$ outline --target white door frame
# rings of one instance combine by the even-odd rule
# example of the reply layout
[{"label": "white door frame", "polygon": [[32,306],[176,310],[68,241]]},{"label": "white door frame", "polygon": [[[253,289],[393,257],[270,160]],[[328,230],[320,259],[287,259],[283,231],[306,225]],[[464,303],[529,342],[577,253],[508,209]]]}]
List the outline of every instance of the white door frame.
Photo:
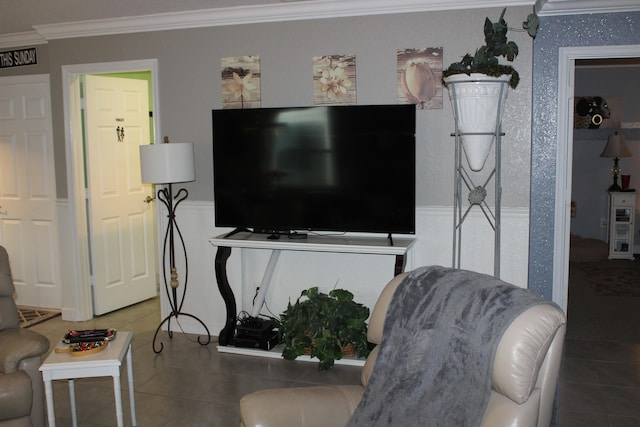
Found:
[{"label": "white door frame", "polygon": [[559,49],[558,80],[558,120],[556,150],[556,175],[554,237],[553,278],[553,291],[552,298],[566,313],[568,302],[569,249],[571,192],[572,176],[573,136],[573,101],[575,89],[575,60],[582,59],[622,58],[640,57],[640,45],[619,45],[617,46],[595,46],[565,47]]},{"label": "white door frame", "polygon": [[78,321],[91,319],[93,315],[92,299],[90,283],[90,267],[85,190],[81,119],[81,110],[79,84],[80,76],[87,74],[106,74],[110,73],[151,71],[152,110],[154,115],[154,139],[161,135],[158,84],[158,59],[140,60],[72,65],[62,67],[62,76],[67,179],[69,206],[70,208],[69,229],[70,236],[66,245],[71,252],[68,257],[71,270],[67,276],[71,283],[66,283],[68,294],[73,296],[75,307],[75,314],[68,313],[72,318],[64,319]]}]

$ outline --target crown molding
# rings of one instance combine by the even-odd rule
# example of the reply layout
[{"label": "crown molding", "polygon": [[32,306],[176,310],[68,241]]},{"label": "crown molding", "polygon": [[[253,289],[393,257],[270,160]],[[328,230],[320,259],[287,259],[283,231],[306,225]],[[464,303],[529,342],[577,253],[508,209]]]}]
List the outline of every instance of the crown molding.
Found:
[{"label": "crown molding", "polygon": [[455,10],[511,6],[532,6],[540,16],[592,13],[605,13],[639,11],[640,7],[638,0],[396,0],[392,2],[385,0],[307,0],[287,1],[283,2],[249,6],[235,6],[192,11],[178,12],[51,24],[35,25],[34,31],[9,34],[0,34],[0,48],[46,44],[49,40],[132,33],[272,22],[335,18],[357,16],[392,14],[447,10]]},{"label": "crown molding", "polygon": [[23,46],[29,46],[45,44],[47,43],[47,40],[36,31],[30,31],[28,32],[12,33],[0,35],[0,48],[9,48]]},{"label": "crown molding", "polygon": [[540,16],[570,15],[581,14],[606,13],[619,13],[640,11],[640,2],[637,0],[598,0],[538,0],[535,5],[535,11]]},{"label": "crown molding", "polygon": [[444,10],[473,9],[487,7],[502,7],[507,3],[511,6],[533,5],[535,0],[397,0],[390,2],[386,0],[317,0],[315,1],[300,1],[249,6],[236,6],[193,11],[126,17],[114,19],[94,20],[55,24],[37,25],[33,28],[46,40],[132,33],[259,23],[358,16],[405,13]]}]

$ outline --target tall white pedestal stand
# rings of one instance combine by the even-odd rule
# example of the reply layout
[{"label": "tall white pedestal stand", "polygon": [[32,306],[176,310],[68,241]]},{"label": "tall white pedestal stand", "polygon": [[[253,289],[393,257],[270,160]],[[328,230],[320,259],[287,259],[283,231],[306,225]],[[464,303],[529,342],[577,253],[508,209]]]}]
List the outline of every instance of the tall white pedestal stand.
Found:
[{"label": "tall white pedestal stand", "polygon": [[[460,111],[455,86],[464,82],[447,82],[449,89],[454,111],[455,125],[455,133],[451,134],[455,139],[454,209],[453,236],[453,249],[452,264],[454,268],[461,268],[461,261],[463,225],[473,207],[480,209],[494,232],[494,277],[500,277],[500,247],[501,173],[501,138],[504,134],[501,130],[501,120],[508,88],[508,82],[500,82],[500,100],[497,104],[495,126],[491,132],[471,132],[461,130]],[[482,169],[476,172],[469,167],[465,166],[462,137],[468,135],[491,135],[494,139],[493,147],[495,160],[494,167],[479,186],[473,181],[480,178],[478,174]],[[494,202],[492,206],[487,202],[486,198],[491,187],[491,181],[493,181]],[[468,190],[467,202],[463,204],[463,192]]]}]

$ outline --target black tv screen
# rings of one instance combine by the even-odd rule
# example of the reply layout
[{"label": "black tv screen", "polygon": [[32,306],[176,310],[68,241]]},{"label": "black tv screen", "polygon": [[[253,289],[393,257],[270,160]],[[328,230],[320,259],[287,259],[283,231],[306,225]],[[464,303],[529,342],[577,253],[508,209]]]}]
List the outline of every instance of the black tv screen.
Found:
[{"label": "black tv screen", "polygon": [[257,232],[284,233],[298,230],[411,234],[415,232],[415,105],[374,105],[370,106],[333,106],[212,110],[215,226],[247,228]]}]

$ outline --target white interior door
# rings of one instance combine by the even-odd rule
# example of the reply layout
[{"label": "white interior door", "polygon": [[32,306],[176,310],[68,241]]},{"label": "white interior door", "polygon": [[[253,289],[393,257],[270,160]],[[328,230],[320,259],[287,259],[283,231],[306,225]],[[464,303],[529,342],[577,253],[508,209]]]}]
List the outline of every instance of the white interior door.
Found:
[{"label": "white interior door", "polygon": [[14,283],[16,287],[17,304],[26,306],[61,309],[62,305],[62,292],[60,276],[54,164],[50,109],[50,91],[48,74],[28,76],[0,78],[0,242],[9,252]]},{"label": "white interior door", "polygon": [[155,212],[152,204],[144,201],[147,196],[152,196],[152,187],[141,183],[139,152],[139,145],[149,143],[149,114],[147,81],[139,80],[87,75],[85,79],[86,109],[86,146],[88,189],[88,208],[94,307],[94,314],[100,315],[155,296],[156,288]]}]

